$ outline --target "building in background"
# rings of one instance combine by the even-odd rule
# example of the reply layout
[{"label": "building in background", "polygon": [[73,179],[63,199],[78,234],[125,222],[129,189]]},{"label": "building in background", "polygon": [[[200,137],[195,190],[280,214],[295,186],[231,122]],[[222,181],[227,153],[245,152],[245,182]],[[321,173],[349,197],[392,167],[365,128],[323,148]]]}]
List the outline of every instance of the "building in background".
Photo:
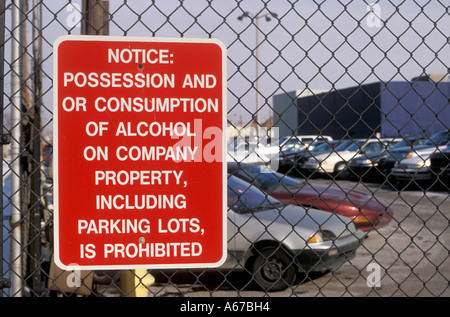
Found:
[{"label": "building in background", "polygon": [[346,138],[389,137],[416,135],[425,134],[430,135],[438,131],[450,128],[450,109],[449,105],[450,83],[447,77],[432,75],[414,78],[412,82],[380,82],[306,95],[295,91],[273,96],[274,114],[274,126],[279,127],[280,137],[287,135],[329,135],[336,139]]},{"label": "building in background", "polygon": [[273,115],[273,126],[278,127],[279,135],[280,137],[284,136],[295,135],[299,127],[298,114],[299,110],[298,105],[298,99],[305,97],[314,95],[326,92],[326,90],[297,90],[275,95],[273,97],[274,114]]}]

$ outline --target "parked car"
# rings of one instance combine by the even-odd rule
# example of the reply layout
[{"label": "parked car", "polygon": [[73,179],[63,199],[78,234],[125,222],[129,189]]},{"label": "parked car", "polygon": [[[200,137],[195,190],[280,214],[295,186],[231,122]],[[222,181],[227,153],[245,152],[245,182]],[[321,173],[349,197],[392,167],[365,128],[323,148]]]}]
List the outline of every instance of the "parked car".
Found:
[{"label": "parked car", "polygon": [[350,178],[359,177],[363,178],[367,180],[373,180],[380,179],[381,176],[384,176],[379,166],[381,161],[385,158],[390,149],[394,148],[396,144],[398,144],[404,140],[399,138],[395,138],[386,142],[384,147],[379,151],[371,153],[365,153],[365,152],[361,155],[350,160],[347,165],[347,171]]},{"label": "parked car", "polygon": [[345,169],[348,161],[362,154],[362,153],[369,154],[379,151],[385,147],[387,140],[375,138],[370,139],[359,139],[349,140],[339,145],[333,152],[321,154],[315,156],[311,156],[303,165],[302,168],[311,171],[315,171],[321,173],[325,173],[332,174],[338,177],[343,178],[347,177],[348,173]]},{"label": "parked car", "polygon": [[391,180],[402,182],[415,181],[413,182],[422,181],[428,181],[433,179],[432,175],[429,169],[430,163],[429,157],[430,153],[404,159],[396,163],[393,168],[390,175]]},{"label": "parked car", "polygon": [[388,175],[396,163],[400,160],[408,156],[412,156],[411,152],[414,146],[418,146],[426,144],[430,142],[429,138],[422,136],[416,136],[406,137],[401,141],[387,151],[386,155],[380,158],[378,165],[379,170],[386,176],[390,176]]},{"label": "parked car", "polygon": [[334,145],[340,141],[331,140],[333,141],[325,140],[327,141],[319,140],[321,141],[316,141],[309,145],[308,147],[298,151],[285,151],[280,153],[279,158],[279,171],[288,171],[293,168],[297,168],[312,155],[316,155],[321,153],[328,152],[332,151]]},{"label": "parked car", "polygon": [[414,156],[410,158],[406,158],[395,164],[392,170],[390,175],[392,179],[402,183],[414,181],[415,182],[432,181],[436,177],[436,173],[432,171],[431,166],[431,157],[432,155],[441,153],[439,149],[443,146],[437,148],[431,148],[432,152],[422,150],[419,154]]},{"label": "parked car", "polygon": [[332,140],[332,138],[328,136],[316,135],[301,135],[297,136],[286,136],[281,138],[276,144],[268,146],[262,142],[258,143],[253,142],[243,142],[239,144],[230,144],[228,147],[228,157],[231,161],[263,165],[271,164],[274,167],[279,165],[280,154],[298,151],[304,149],[306,149],[316,142],[326,140]]},{"label": "parked car", "polygon": [[350,219],[318,210],[283,204],[262,192],[254,186],[234,176],[229,176],[228,183],[228,257],[226,262],[222,265],[221,269],[241,269],[251,272],[256,283],[266,291],[280,291],[290,286],[295,282],[297,274],[333,270],[355,256],[356,250],[361,244],[365,234],[357,229]]},{"label": "parked car", "polygon": [[430,156],[430,167],[429,167],[432,172],[434,177],[438,178],[441,182],[447,186],[448,190],[450,186],[450,146],[448,146],[441,150],[434,153]]},{"label": "parked car", "polygon": [[272,145],[260,150],[260,153],[264,155],[279,155],[285,153],[294,152],[302,150],[308,148],[312,144],[316,142],[327,140],[329,141],[333,140],[332,137],[324,135],[298,135],[294,136],[284,136],[280,138],[276,144]]},{"label": "parked car", "polygon": [[389,175],[394,181],[404,182],[415,181],[423,181],[432,180],[433,176],[429,168],[430,164],[430,155],[439,151],[447,147],[450,143],[450,130],[445,130],[432,135],[423,145],[414,145],[412,149],[407,147],[399,149],[400,154],[401,152],[405,156],[398,155],[395,157],[399,158],[394,165],[394,166]]},{"label": "parked car", "polygon": [[232,143],[228,145],[227,150],[228,161],[242,162],[254,164],[259,164],[264,165],[269,163],[276,156],[268,151],[268,147],[261,144],[253,143],[247,143],[243,142],[239,144]]},{"label": "parked car", "polygon": [[295,136],[289,136],[281,138],[279,142],[280,150],[283,151],[298,151],[307,148],[311,144],[317,141],[327,140],[328,141],[332,141],[333,139],[332,137],[325,135],[299,135]]},{"label": "parked car", "polygon": [[262,166],[258,166],[247,164],[228,163],[228,173],[248,182],[252,184],[272,197],[284,203],[298,205],[315,208],[345,216],[353,220],[359,230],[368,231],[381,228],[389,224],[392,219],[393,212],[389,206],[385,203],[364,192],[341,187],[336,185],[330,186],[326,185],[310,184],[305,181],[298,180],[274,171]]}]

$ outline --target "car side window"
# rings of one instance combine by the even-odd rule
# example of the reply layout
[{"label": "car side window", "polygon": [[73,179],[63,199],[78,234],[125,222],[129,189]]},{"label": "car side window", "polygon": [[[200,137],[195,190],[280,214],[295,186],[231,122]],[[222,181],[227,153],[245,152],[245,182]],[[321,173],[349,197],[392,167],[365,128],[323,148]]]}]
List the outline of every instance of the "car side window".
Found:
[{"label": "car side window", "polygon": [[364,147],[364,149],[363,149],[365,153],[373,153],[381,151],[382,147],[382,144],[379,142],[373,142]]}]

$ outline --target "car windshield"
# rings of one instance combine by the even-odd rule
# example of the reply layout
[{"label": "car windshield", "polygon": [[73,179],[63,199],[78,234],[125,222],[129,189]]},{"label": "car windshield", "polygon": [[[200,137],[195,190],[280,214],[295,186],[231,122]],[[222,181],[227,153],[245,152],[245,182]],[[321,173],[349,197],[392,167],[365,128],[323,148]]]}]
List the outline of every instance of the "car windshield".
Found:
[{"label": "car windshield", "polygon": [[230,176],[228,179],[228,202],[227,200],[228,207],[238,213],[248,213],[277,208],[284,206],[284,204],[262,192],[258,189],[245,181],[241,180],[234,176]]},{"label": "car windshield", "polygon": [[290,137],[288,136],[283,136],[285,137],[281,137],[277,142],[274,142],[278,145],[282,145],[284,141],[285,141]]},{"label": "car windshield", "polygon": [[332,150],[333,148],[337,143],[336,141],[330,141],[328,142],[324,142],[318,145],[314,148],[313,147],[313,152],[327,152]]},{"label": "car windshield", "polygon": [[426,145],[437,145],[435,146],[443,145],[450,141],[450,131],[441,131],[443,132],[439,132],[433,135],[422,144]]},{"label": "car windshield", "polygon": [[350,147],[357,146],[355,147],[359,148],[357,143],[356,143],[357,141],[346,139],[347,140],[343,140],[337,147],[336,145],[335,151],[340,151],[349,150]]},{"label": "car windshield", "polygon": [[282,149],[284,151],[291,150],[298,151],[302,149],[305,149],[309,143],[313,139],[306,139],[300,140],[295,137],[294,137],[283,144]]},{"label": "car windshield", "polygon": [[258,187],[266,191],[278,186],[281,184],[285,186],[298,186],[302,184],[301,182],[277,172],[268,169],[264,171],[261,167],[252,165],[242,165],[232,172],[237,175],[241,178],[245,179],[245,180],[254,184]]},{"label": "car windshield", "polygon": [[364,144],[364,141],[352,141],[352,144],[348,146],[345,150],[347,151],[356,152],[360,150],[362,145]]},{"label": "car windshield", "polygon": [[423,138],[418,138],[414,139],[408,138],[403,140],[402,140],[391,147],[390,150],[396,150],[405,147],[410,147],[414,145],[423,145],[429,139]]}]

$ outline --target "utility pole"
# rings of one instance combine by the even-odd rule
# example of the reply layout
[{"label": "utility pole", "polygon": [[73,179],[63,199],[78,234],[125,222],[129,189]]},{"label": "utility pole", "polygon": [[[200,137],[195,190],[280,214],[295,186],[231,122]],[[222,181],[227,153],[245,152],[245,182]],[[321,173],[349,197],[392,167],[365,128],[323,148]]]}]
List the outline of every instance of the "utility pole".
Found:
[{"label": "utility pole", "polygon": [[82,12],[81,35],[109,35],[109,1],[105,0],[82,0]]}]

